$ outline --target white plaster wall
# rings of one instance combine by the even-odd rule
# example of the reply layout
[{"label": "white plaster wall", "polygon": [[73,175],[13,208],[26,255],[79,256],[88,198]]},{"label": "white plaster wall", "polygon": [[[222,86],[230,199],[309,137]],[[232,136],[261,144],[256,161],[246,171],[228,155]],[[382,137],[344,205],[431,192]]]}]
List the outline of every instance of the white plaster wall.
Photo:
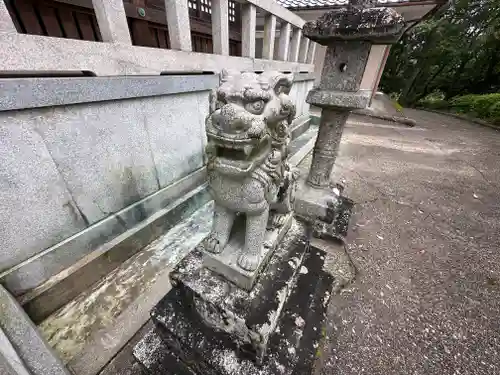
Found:
[{"label": "white plaster wall", "polygon": [[360,89],[373,90],[377,80],[378,74],[381,68],[383,69],[382,65],[384,61],[385,52],[388,47],[387,45],[372,45],[370,51],[364,74],[360,85]]},{"label": "white plaster wall", "polygon": [[203,150],[205,141],[204,120],[208,112],[208,91],[145,98],[13,111],[0,112],[0,214],[2,221],[0,228],[0,239],[2,246],[0,253],[0,271],[7,269],[137,201],[180,179],[203,165]]},{"label": "white plaster wall", "polygon": [[315,81],[318,85],[321,79],[321,74],[323,69],[325,57],[326,55],[327,47],[318,44],[316,47],[315,55],[314,60],[314,72],[316,80]]}]

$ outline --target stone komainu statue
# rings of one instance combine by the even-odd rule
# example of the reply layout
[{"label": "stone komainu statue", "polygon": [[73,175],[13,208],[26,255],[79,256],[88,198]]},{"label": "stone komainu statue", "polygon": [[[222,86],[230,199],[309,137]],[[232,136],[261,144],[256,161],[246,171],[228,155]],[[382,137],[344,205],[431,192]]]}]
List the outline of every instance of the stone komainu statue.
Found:
[{"label": "stone komainu statue", "polygon": [[289,126],[295,115],[295,106],[288,95],[293,81],[293,76],[274,72],[265,72],[261,74],[222,71],[221,84],[212,98],[211,111],[206,121],[209,186],[215,202],[213,227],[211,233],[204,242],[205,250],[214,253],[220,253],[229,241],[233,224],[237,215],[245,214],[246,218],[245,226],[244,245],[238,258],[238,265],[245,270],[252,271],[258,267],[268,222],[277,223],[282,215],[292,209],[293,197],[298,173],[287,164],[287,147],[290,139]]}]

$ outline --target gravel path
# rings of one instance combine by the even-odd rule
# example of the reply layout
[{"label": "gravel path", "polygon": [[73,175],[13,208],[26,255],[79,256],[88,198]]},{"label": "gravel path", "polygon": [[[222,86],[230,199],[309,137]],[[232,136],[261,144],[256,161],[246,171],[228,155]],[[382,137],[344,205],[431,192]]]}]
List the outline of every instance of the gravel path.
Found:
[{"label": "gravel path", "polygon": [[317,374],[359,375],[428,374],[500,374],[500,132],[495,130],[437,114],[407,109],[406,114],[419,122],[416,128],[410,128],[363,117],[353,117],[345,132],[334,174],[335,181],[345,179],[346,193],[357,202],[346,247],[357,270],[356,280],[332,300],[329,309],[329,323],[324,347],[318,353]]}]

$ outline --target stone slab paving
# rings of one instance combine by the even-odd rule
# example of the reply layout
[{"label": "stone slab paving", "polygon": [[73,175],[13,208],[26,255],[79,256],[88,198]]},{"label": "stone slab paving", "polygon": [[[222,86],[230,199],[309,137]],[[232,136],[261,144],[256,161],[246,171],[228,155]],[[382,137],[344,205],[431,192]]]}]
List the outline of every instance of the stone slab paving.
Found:
[{"label": "stone slab paving", "polygon": [[486,375],[500,374],[500,167],[500,132],[438,114],[407,110],[406,114],[417,121],[417,126],[412,128],[371,118],[351,116],[343,138],[333,177],[334,181],[345,181],[346,194],[357,202],[348,237],[347,250],[357,270],[356,280],[332,299],[329,308],[329,322],[324,344],[317,352],[316,374],[329,375],[463,374]]}]

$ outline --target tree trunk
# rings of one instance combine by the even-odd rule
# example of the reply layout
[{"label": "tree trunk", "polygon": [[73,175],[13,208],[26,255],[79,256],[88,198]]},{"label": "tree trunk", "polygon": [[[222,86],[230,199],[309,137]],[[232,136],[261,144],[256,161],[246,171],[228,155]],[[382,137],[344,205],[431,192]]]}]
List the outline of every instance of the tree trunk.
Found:
[{"label": "tree trunk", "polygon": [[418,68],[412,76],[412,77],[409,81],[409,82],[404,89],[399,99],[400,104],[403,106],[410,106],[414,104],[414,100],[410,97],[410,93],[411,93],[416,82],[418,77],[423,69],[419,68]]},{"label": "tree trunk", "polygon": [[445,99],[448,100],[453,97],[457,94],[456,90],[458,82],[460,81],[459,79],[463,72],[463,71],[469,60],[468,56],[467,58],[462,59],[462,60],[458,69],[456,70],[452,80],[451,85],[445,93]]},{"label": "tree trunk", "polygon": [[422,92],[416,96],[414,102],[418,102],[419,100],[423,98],[430,93],[429,90],[430,85],[434,80],[447,66],[446,64],[442,64],[438,69],[427,81]]},{"label": "tree trunk", "polygon": [[[411,98],[410,94],[412,91],[417,79],[421,72],[423,68],[418,68],[412,76],[412,77],[409,81],[408,85],[404,88],[400,97],[400,104],[404,106],[410,106],[416,102]],[[443,21],[442,19],[436,23],[429,32],[427,39],[427,42],[420,54],[419,59],[424,58],[429,50],[434,47],[434,37],[437,30]],[[416,66],[422,66],[423,64],[418,60]]]}]

